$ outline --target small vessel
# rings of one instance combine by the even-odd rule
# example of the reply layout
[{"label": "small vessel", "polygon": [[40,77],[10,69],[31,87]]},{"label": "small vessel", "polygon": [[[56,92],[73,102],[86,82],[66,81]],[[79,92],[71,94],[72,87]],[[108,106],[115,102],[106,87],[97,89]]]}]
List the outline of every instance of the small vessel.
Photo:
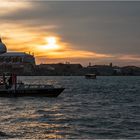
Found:
[{"label": "small vessel", "polygon": [[85,77],[87,79],[96,79],[96,74],[86,74]]},{"label": "small vessel", "polygon": [[6,77],[7,78],[3,73],[3,76],[1,80],[0,78],[0,97],[22,97],[26,96],[37,97],[56,97],[65,89],[61,87],[59,87],[57,88],[52,85],[39,85],[25,84],[22,82],[18,83],[17,80],[17,76],[15,74],[11,74],[10,78],[9,78],[7,83],[6,79],[7,81]]}]

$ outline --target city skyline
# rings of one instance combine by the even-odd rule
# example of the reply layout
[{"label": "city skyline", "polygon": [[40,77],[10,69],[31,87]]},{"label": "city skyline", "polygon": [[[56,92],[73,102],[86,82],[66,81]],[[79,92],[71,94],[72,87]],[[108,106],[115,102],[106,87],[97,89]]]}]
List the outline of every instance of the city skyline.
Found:
[{"label": "city skyline", "polygon": [[3,39],[3,42],[7,45],[8,51],[15,51],[34,52],[35,54],[37,63],[55,63],[69,61],[73,63],[80,63],[83,65],[88,65],[89,62],[96,64],[107,64],[111,62],[116,65],[133,65],[140,66],[140,41],[139,37],[140,31],[139,27],[140,21],[140,2],[107,2],[87,1],[79,2],[73,1],[65,2],[67,1],[60,2],[38,1],[28,1],[12,2],[5,0],[7,1],[1,2],[0,6],[1,10],[0,17],[1,24],[0,29],[0,33]]}]

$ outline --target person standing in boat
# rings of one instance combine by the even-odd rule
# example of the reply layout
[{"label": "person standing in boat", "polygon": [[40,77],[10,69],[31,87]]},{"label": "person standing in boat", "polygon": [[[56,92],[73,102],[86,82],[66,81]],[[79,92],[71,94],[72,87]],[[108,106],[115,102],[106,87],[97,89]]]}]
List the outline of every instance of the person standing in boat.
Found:
[{"label": "person standing in boat", "polygon": [[6,78],[4,73],[3,72],[3,77],[1,82],[5,87],[6,89],[7,87]]}]

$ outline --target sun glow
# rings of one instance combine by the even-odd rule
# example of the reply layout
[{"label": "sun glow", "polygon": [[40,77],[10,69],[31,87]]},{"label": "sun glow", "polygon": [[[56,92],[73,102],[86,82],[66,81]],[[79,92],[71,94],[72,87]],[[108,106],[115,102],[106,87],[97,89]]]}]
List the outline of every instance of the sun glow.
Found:
[{"label": "sun glow", "polygon": [[47,37],[45,40],[47,44],[41,47],[45,50],[54,50],[59,49],[59,45],[57,43],[57,38],[55,37]]},{"label": "sun glow", "polygon": [[46,40],[48,43],[49,44],[53,45],[56,44],[56,38],[54,37],[47,37]]}]

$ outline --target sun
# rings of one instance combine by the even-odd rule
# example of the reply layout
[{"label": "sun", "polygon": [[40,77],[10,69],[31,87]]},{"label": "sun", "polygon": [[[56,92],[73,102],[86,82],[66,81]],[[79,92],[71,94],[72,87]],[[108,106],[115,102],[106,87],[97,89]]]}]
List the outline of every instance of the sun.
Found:
[{"label": "sun", "polygon": [[56,38],[54,37],[47,37],[46,40],[48,43],[49,44],[53,45],[56,44]]},{"label": "sun", "polygon": [[55,37],[46,37],[45,40],[46,41],[46,45],[45,45],[42,47],[46,50],[52,50],[59,49],[59,45],[57,43],[57,38]]},{"label": "sun", "polygon": [[43,45],[38,45],[36,49],[38,52],[44,52],[44,54],[47,50],[47,52],[50,51],[48,52],[56,51],[62,49],[63,46],[61,45],[59,37],[55,36],[46,36],[48,37],[44,37],[43,40]]}]

